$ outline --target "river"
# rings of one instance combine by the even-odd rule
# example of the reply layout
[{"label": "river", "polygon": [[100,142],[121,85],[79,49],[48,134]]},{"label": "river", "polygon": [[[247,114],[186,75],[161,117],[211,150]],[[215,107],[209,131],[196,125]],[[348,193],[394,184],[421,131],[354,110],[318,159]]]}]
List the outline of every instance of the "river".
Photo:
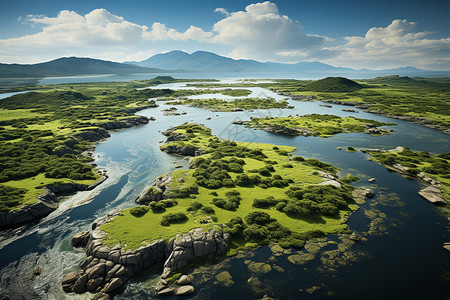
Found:
[{"label": "river", "polygon": [[[265,294],[281,299],[316,299],[334,295],[338,298],[355,299],[395,298],[411,299],[443,298],[450,295],[450,255],[442,247],[443,242],[450,240],[449,222],[436,208],[417,194],[423,184],[402,177],[369,160],[366,154],[359,152],[352,153],[335,148],[343,147],[391,149],[399,145],[435,153],[450,152],[450,137],[436,130],[410,123],[360,111],[356,114],[342,111],[346,106],[335,105],[331,108],[319,106],[322,102],[298,102],[288,99],[293,109],[256,110],[252,112],[212,112],[202,109],[178,106],[179,111],[186,111],[186,115],[164,117],[161,111],[166,105],[141,111],[140,115],[156,117],[156,121],[140,127],[112,132],[109,139],[98,144],[93,155],[99,168],[108,171],[109,178],[94,190],[67,197],[58,209],[38,224],[4,235],[0,247],[0,299],[6,295],[11,299],[86,299],[86,295],[64,295],[60,282],[64,273],[79,269],[78,265],[84,257],[84,250],[70,247],[70,237],[82,230],[88,230],[93,220],[113,209],[134,206],[134,198],[159,175],[174,170],[177,163],[187,167],[187,161],[159,151],[160,142],[166,140],[160,132],[172,126],[191,121],[202,123],[211,128],[214,134],[222,138],[247,142],[260,142],[299,147],[295,153],[308,158],[316,158],[341,168],[341,176],[351,173],[363,179],[354,186],[369,186],[367,179],[371,177],[377,178],[376,184],[372,186],[377,196],[364,204],[348,221],[349,227],[367,239],[353,245],[349,251],[356,259],[347,259],[350,263],[324,270],[321,252],[336,249],[334,245],[326,246],[310,261],[301,266],[290,263],[286,255],[277,257],[276,264],[284,269],[282,273],[272,271],[257,277],[263,285],[261,289],[252,289],[247,282],[251,275],[245,263],[249,256],[254,261],[265,262],[273,255],[268,247],[262,247],[235,258],[220,260],[221,269],[230,272],[234,285],[225,287],[210,280],[197,284],[193,299],[259,299]],[[329,138],[307,137],[286,137],[231,124],[235,120],[247,120],[251,117],[301,115],[310,113],[324,113],[373,119],[397,124],[392,135],[374,137],[364,134],[339,134]],[[148,299],[154,296],[152,286],[162,270],[155,268],[130,281],[123,292],[113,299]],[[263,88],[251,88],[252,96],[285,98]],[[34,277],[31,271],[36,264],[43,267],[42,275]],[[182,88],[183,83],[158,86],[158,88]],[[330,236],[329,240],[338,240],[338,236]],[[214,272],[214,266],[205,271]]]}]

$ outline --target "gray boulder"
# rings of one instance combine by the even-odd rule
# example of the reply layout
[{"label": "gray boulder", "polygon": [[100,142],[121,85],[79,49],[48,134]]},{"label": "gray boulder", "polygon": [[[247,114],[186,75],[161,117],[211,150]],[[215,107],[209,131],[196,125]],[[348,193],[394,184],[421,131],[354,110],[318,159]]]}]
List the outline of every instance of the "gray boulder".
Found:
[{"label": "gray boulder", "polygon": [[192,279],[191,277],[186,275],[183,275],[178,279],[177,284],[182,285],[190,285],[192,283]]},{"label": "gray boulder", "polygon": [[189,285],[186,285],[179,288],[175,291],[175,295],[180,296],[185,296],[190,295],[195,292],[193,291],[195,290],[193,286]]},{"label": "gray boulder", "polygon": [[90,232],[88,231],[83,231],[74,235],[71,241],[72,246],[75,247],[85,247],[90,237]]}]

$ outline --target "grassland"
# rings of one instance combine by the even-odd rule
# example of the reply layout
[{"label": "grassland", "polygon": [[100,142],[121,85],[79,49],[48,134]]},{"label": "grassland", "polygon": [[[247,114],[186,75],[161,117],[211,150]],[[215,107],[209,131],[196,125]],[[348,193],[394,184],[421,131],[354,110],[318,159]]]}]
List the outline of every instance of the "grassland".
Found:
[{"label": "grassland", "polygon": [[[133,249],[157,239],[167,239],[195,228],[202,227],[206,229],[213,228],[230,232],[236,244],[231,248],[275,242],[286,247],[302,247],[305,240],[312,236],[322,236],[328,233],[336,233],[348,231],[348,227],[345,223],[351,212],[357,209],[351,196],[351,187],[344,184],[342,188],[318,185],[323,179],[320,172],[336,173],[337,169],[330,165],[319,161],[290,155],[294,147],[252,143],[239,143],[220,140],[211,134],[210,130],[202,126],[194,124],[185,124],[165,133],[176,140],[162,146],[162,150],[191,147],[205,154],[192,158],[189,169],[176,171],[170,174],[171,180],[166,196],[167,200],[152,202],[147,206],[122,210],[122,214],[100,228],[107,233],[104,243],[110,246],[120,243],[123,248]],[[165,222],[166,217],[176,215],[185,215],[181,221]],[[137,210],[144,210],[141,215],[132,214]]]},{"label": "grassland", "polygon": [[[369,126],[376,127],[381,126],[396,125],[391,123],[385,123],[372,120],[352,117],[348,117],[342,118],[338,116],[330,115],[311,114],[307,115],[294,117],[276,117],[254,118],[243,123],[245,126],[262,130],[288,135],[310,135],[324,137],[328,137],[340,133],[351,133],[364,132]],[[389,133],[389,131],[385,130],[382,132]]]},{"label": "grassland", "polygon": [[219,111],[226,112],[238,110],[270,109],[275,108],[291,108],[286,100],[278,101],[273,98],[243,98],[228,100],[218,99],[212,98],[214,99],[188,99],[184,100],[172,101],[165,104],[174,105],[187,105],[189,106],[207,109],[213,111]]}]

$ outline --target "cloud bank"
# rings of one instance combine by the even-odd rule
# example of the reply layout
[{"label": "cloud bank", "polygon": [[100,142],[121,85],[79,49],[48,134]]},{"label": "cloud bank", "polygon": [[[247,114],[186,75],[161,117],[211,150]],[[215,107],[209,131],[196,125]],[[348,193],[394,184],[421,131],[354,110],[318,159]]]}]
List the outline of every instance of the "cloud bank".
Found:
[{"label": "cloud bank", "polygon": [[374,27],[368,30],[364,37],[346,37],[346,43],[333,49],[341,53],[330,61],[343,66],[354,65],[363,65],[364,67],[378,69],[394,67],[413,66],[435,69],[450,69],[450,38],[432,39],[427,37],[432,33],[426,32],[416,32],[417,23],[405,20],[394,20],[391,24],[386,27]]},{"label": "cloud bank", "polygon": [[450,38],[433,38],[431,33],[417,30],[417,23],[406,20],[394,20],[385,27],[370,27],[364,36],[348,36],[341,40],[306,32],[300,22],[280,13],[277,4],[268,1],[260,3],[250,4],[240,11],[230,12],[225,8],[216,8],[214,12],[221,15],[222,19],[213,24],[210,31],[191,25],[183,32],[156,21],[149,26],[133,23],[104,9],[96,9],[85,15],[66,10],[60,11],[56,17],[38,15],[19,18],[19,22],[25,22],[42,29],[38,33],[15,38],[0,40],[0,62],[33,62],[65,56],[86,56],[123,61],[132,58],[141,58],[148,54],[188,47],[205,50],[222,48],[231,50],[226,53],[220,53],[231,57],[283,62],[320,61],[339,66],[376,69],[412,66],[428,69],[450,70]]}]

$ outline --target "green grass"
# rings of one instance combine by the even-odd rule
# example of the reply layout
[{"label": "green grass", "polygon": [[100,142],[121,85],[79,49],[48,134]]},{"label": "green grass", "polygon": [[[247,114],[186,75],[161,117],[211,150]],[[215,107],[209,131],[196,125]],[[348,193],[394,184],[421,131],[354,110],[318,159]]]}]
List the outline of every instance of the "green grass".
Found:
[{"label": "green grass", "polygon": [[31,109],[16,109],[13,113],[9,110],[5,109],[0,109],[0,121],[7,121],[14,120],[31,118],[35,118],[41,116],[42,116],[42,114],[33,112]]},{"label": "green grass", "polygon": [[[252,176],[253,170],[266,167],[269,161],[274,169],[271,173],[271,178],[278,175],[285,179],[292,180],[288,187],[262,187],[257,185],[245,186],[223,187],[214,189],[198,186],[198,194],[192,194],[186,198],[172,198],[179,204],[169,208],[162,212],[154,212],[150,211],[141,217],[135,217],[130,213],[131,209],[124,209],[121,215],[114,218],[111,222],[101,226],[101,229],[107,233],[103,243],[109,246],[113,246],[118,243],[126,249],[134,249],[158,239],[168,239],[176,235],[188,232],[192,229],[201,227],[207,230],[213,228],[222,230],[221,224],[227,223],[235,217],[245,218],[249,213],[257,211],[267,213],[272,218],[276,219],[279,224],[290,229],[293,235],[305,233],[314,230],[320,230],[326,233],[335,233],[344,232],[348,227],[345,222],[352,211],[359,207],[351,203],[346,209],[341,209],[337,215],[327,216],[320,214],[314,214],[303,216],[290,216],[274,207],[266,209],[260,209],[253,206],[253,200],[272,196],[276,199],[288,198],[286,193],[292,187],[299,188],[316,185],[324,180],[318,175],[317,168],[312,166],[305,161],[293,160],[286,154],[294,151],[295,147],[253,143],[236,143],[235,148],[244,149],[249,153],[253,150],[259,150],[267,157],[263,158],[238,157],[245,162],[242,173],[228,172],[234,182],[238,175],[245,174]],[[193,132],[192,137],[182,142],[191,144],[193,140],[199,141],[197,147],[211,152],[194,158],[192,164],[196,164],[207,159],[214,161],[218,151],[224,155],[226,159],[234,156],[225,151],[221,152],[221,145],[215,152],[213,146],[221,142],[202,126],[196,125],[182,125],[180,129],[175,130],[172,134],[185,134],[190,128]],[[194,176],[199,167],[193,167],[187,170],[178,170],[171,173],[172,179],[170,186],[170,190],[182,189],[196,185],[199,180]],[[229,210],[217,207],[213,202],[214,198],[228,199],[226,193],[232,191],[236,191],[240,194],[241,200],[236,210]],[[185,213],[189,218],[184,222],[167,226],[161,226],[160,222],[167,213]],[[209,215],[215,221],[202,225],[200,221],[207,220],[208,215],[200,210],[194,211],[188,211],[194,202],[213,208],[215,213]],[[256,245],[261,242],[247,240],[240,246]],[[285,167],[286,163],[290,163],[293,167]],[[214,191],[218,195],[211,195]]]},{"label": "green grass", "polygon": [[[276,117],[254,118],[249,121],[245,121],[244,124],[248,127],[271,131],[281,130],[284,134],[293,135],[311,135],[323,137],[328,137],[340,133],[364,132],[365,128],[364,124],[372,124],[378,127],[379,126],[396,125],[391,123],[385,123],[372,120],[350,117],[342,118],[338,116],[330,115],[311,114],[307,115],[294,117]],[[284,128],[291,129],[290,131],[284,130]]]},{"label": "green grass", "polygon": [[241,98],[239,99],[226,100],[218,99],[189,99],[169,102],[165,104],[174,105],[185,105],[207,109],[213,111],[233,111],[236,109],[248,110],[259,109],[284,108],[290,108],[287,101],[283,100],[281,101],[277,101],[273,98]]},{"label": "green grass", "polygon": [[33,204],[37,202],[37,197],[43,193],[43,187],[47,185],[58,183],[76,183],[81,184],[90,185],[94,183],[100,178],[100,174],[96,174],[96,179],[88,180],[76,180],[76,181],[66,178],[57,179],[51,178],[46,178],[43,173],[41,173],[33,177],[19,180],[14,180],[1,183],[0,186],[5,186],[14,188],[25,189],[26,191],[19,203],[10,209],[13,211],[19,209],[21,206]]}]

